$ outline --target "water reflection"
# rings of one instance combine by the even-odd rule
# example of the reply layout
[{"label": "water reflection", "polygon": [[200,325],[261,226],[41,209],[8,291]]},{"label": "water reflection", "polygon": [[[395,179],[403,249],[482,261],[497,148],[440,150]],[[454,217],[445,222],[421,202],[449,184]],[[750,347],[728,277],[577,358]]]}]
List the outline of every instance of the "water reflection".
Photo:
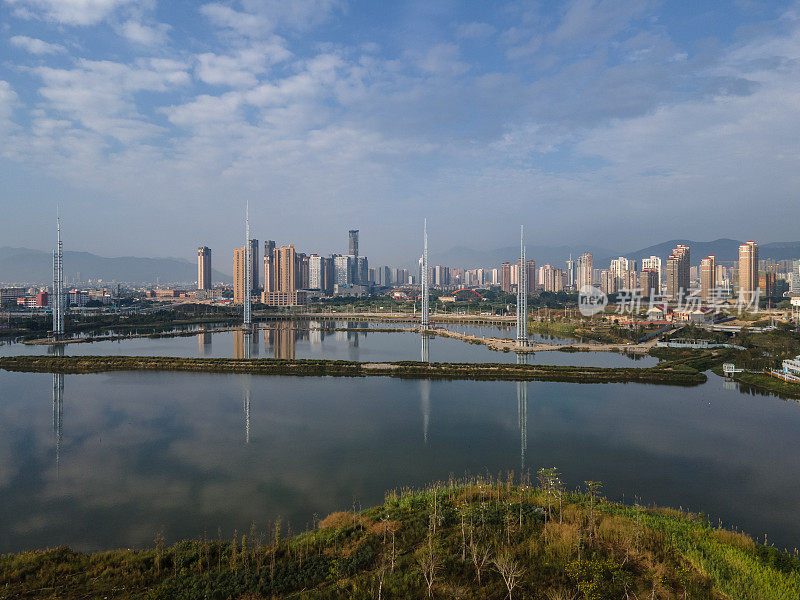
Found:
[{"label": "water reflection", "polygon": [[420,390],[421,406],[423,421],[423,435],[424,445],[427,446],[429,441],[430,411],[430,388],[431,384],[430,380],[419,380]]},{"label": "water reflection", "polygon": [[250,444],[250,413],[251,397],[250,376],[245,374],[244,379],[244,397],[243,404],[245,427],[245,443]]},{"label": "water reflection", "polygon": [[430,337],[423,333],[421,336],[421,362],[430,362],[429,350],[430,342]]},{"label": "water reflection", "polygon": [[[289,359],[315,359],[348,360],[369,362],[430,360],[430,351],[438,362],[515,362],[515,353],[496,352],[483,345],[466,343],[461,340],[430,336],[425,340],[420,339],[420,334],[407,331],[389,332],[378,324],[368,324],[337,320],[287,320],[259,324],[248,344],[250,357],[262,356]],[[69,344],[64,347],[68,355],[111,355],[245,358],[248,354],[242,330],[230,329],[224,331],[200,330],[188,336],[149,338],[133,338]],[[601,352],[557,352],[538,352],[530,358],[530,363],[543,364],[605,367],[647,367],[657,364],[657,359],[649,356],[643,357]],[[0,345],[0,354],[7,355],[51,352],[48,346],[33,346],[17,344]],[[466,331],[481,335],[493,335],[492,328],[476,326]],[[423,341],[429,350],[423,356],[421,346]]]},{"label": "water reflection", "polygon": [[[60,469],[60,454],[63,437],[63,407],[64,385],[64,373],[55,373],[52,375],[53,381],[52,394],[53,416],[53,434],[55,442],[56,454],[56,472],[59,473]],[[59,356],[64,356],[64,346],[59,344],[52,347],[52,354]]]},{"label": "water reflection", "polygon": [[[623,384],[586,385],[540,382],[418,381],[385,378],[295,378],[173,373],[117,373],[70,376],[70,408],[69,431],[64,433],[65,378],[46,374],[0,372],[0,552],[70,543],[80,550],[149,544],[161,528],[171,540],[221,528],[226,534],[281,516],[301,528],[314,512],[322,514],[350,507],[354,496],[365,505],[380,502],[387,488],[421,485],[456,474],[524,470],[557,464],[571,486],[592,478],[604,481],[608,494],[704,511],[758,535],[765,532],[780,545],[795,545],[800,537],[800,483],[789,475],[800,469],[800,406],[769,397],[756,398],[723,389],[723,379],[711,375],[707,384],[693,388]],[[528,392],[537,400],[528,404]]]},{"label": "water reflection", "polygon": [[201,356],[212,356],[212,334],[209,332],[203,332],[198,334],[198,354]]},{"label": "water reflection", "polygon": [[[520,476],[525,472],[525,462],[527,447],[527,389],[528,383],[520,380],[517,384],[518,419],[520,434]],[[517,353],[517,364],[527,364],[528,360],[528,355],[524,353]]]}]

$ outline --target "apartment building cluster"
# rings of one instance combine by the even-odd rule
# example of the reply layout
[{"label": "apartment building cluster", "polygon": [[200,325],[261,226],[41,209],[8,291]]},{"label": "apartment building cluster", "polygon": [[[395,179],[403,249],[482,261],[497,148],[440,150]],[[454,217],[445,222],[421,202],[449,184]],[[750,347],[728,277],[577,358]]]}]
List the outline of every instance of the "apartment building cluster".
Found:
[{"label": "apartment building cluster", "polygon": [[[359,255],[359,230],[349,230],[347,254],[332,254],[328,256],[298,252],[293,244],[278,245],[272,239],[263,243],[263,257],[259,256],[260,245],[258,239],[251,239],[247,245],[235,249],[233,257],[233,303],[244,303],[245,291],[249,286],[253,299],[270,306],[303,306],[311,296],[360,295],[374,282],[375,272],[370,270],[367,257]],[[211,250],[202,246],[198,251],[198,289],[211,289]]]},{"label": "apartment building cluster", "polygon": [[[12,287],[0,288],[0,308],[52,309],[52,296],[48,287],[36,288]],[[107,289],[70,289],[65,292],[67,305],[74,307],[85,307],[91,303],[104,305],[111,304],[113,300],[112,292]]]}]

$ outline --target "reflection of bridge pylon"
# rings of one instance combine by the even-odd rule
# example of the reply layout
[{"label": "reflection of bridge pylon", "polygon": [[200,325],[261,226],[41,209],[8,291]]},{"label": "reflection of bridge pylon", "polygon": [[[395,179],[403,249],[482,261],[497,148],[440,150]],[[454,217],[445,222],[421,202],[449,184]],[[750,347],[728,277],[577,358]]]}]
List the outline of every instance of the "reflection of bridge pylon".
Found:
[{"label": "reflection of bridge pylon", "polygon": [[421,362],[429,362],[429,346],[430,340],[429,336],[428,336],[423,333],[421,336]]},{"label": "reflection of bridge pylon", "polygon": [[64,382],[64,374],[60,373],[53,373],[53,390],[52,394],[53,406],[53,432],[56,444],[56,459],[57,473],[60,465],[60,450],[63,437],[63,404]]},{"label": "reflection of bridge pylon", "polygon": [[430,406],[430,380],[421,380],[420,383],[421,401],[421,405],[423,420],[423,432],[424,444],[428,446],[429,436]]},{"label": "reflection of bridge pylon", "polygon": [[243,406],[245,421],[245,443],[248,444],[250,443],[250,413],[251,393],[249,383],[249,377],[245,388],[244,401]]},{"label": "reflection of bridge pylon", "polygon": [[[525,462],[527,447],[527,382],[520,380],[517,384],[518,414],[518,420],[520,432],[520,456],[521,464],[520,475],[524,474],[525,466]],[[517,353],[517,364],[527,364],[527,354]]]}]

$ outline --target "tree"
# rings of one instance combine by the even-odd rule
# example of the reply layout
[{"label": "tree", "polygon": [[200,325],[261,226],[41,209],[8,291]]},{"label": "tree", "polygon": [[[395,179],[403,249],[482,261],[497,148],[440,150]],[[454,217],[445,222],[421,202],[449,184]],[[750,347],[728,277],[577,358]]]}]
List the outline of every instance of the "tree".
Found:
[{"label": "tree", "polygon": [[473,539],[471,531],[469,548],[470,552],[470,556],[475,569],[478,585],[481,586],[481,573],[486,564],[491,560],[491,549],[486,546],[482,546]]},{"label": "tree", "polygon": [[512,555],[506,552],[495,558],[493,562],[497,570],[503,579],[508,591],[508,599],[512,600],[512,594],[513,590],[517,585],[524,572],[523,567],[514,559]]},{"label": "tree", "polygon": [[590,497],[590,517],[589,515],[590,534],[594,537],[595,524],[593,510],[595,499],[599,497],[600,491],[602,487],[602,483],[598,481],[585,481]]},{"label": "tree", "polygon": [[439,560],[434,551],[432,545],[429,544],[420,556],[416,557],[427,586],[427,596],[432,597],[432,589],[437,573],[441,566]]}]

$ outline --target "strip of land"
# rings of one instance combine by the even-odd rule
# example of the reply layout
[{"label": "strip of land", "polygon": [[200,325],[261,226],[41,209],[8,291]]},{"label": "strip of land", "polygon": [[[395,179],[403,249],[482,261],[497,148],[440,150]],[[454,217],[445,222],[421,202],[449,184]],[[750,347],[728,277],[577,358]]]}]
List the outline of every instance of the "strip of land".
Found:
[{"label": "strip of land", "polygon": [[451,379],[570,382],[581,383],[621,383],[630,382],[675,385],[697,385],[706,382],[706,374],[684,364],[662,363],[652,368],[599,368],[595,367],[483,363],[450,363],[396,362],[365,363],[352,361],[318,360],[201,358],[113,356],[32,356],[0,356],[0,369],[11,371],[75,374],[117,371],[169,371],[294,376],[324,376],[347,377],[382,376],[415,379]]},{"label": "strip of land", "polygon": [[[592,342],[594,343],[577,342],[570,344],[559,344],[543,342],[536,342],[530,343],[526,346],[519,346],[515,339],[507,338],[485,337],[461,333],[442,328],[427,329],[426,334],[456,339],[469,343],[486,345],[490,350],[505,352],[528,353],[547,351],[579,351],[612,352],[638,354],[648,354],[656,344],[656,339],[643,343],[636,344],[604,343]],[[419,328],[410,328],[406,330],[419,332]]]}]

